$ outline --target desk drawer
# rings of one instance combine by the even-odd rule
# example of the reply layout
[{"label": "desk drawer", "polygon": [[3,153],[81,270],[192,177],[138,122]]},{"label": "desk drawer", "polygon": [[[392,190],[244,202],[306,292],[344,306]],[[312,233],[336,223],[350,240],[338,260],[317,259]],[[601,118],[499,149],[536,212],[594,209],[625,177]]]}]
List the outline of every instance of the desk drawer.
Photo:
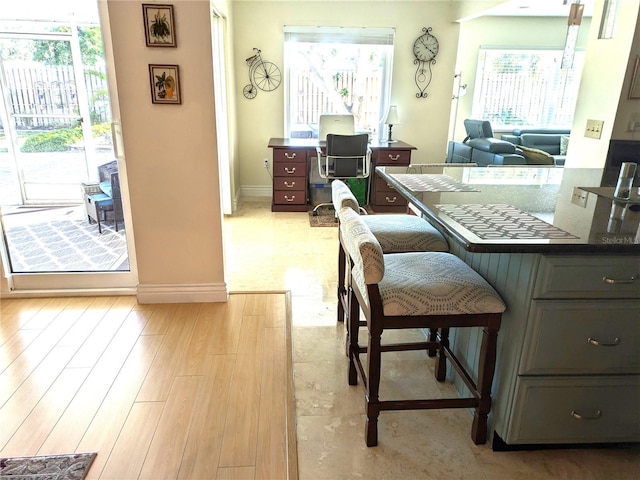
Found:
[{"label": "desk drawer", "polygon": [[380,149],[376,153],[375,160],[376,166],[387,166],[408,165],[410,164],[411,150]]},{"label": "desk drawer", "polygon": [[297,190],[293,191],[273,191],[273,204],[282,205],[305,205],[306,207],[307,201],[306,190]]},{"label": "desk drawer", "polygon": [[556,375],[583,374],[640,374],[640,321],[638,317],[640,310],[640,300],[606,300],[534,301],[530,312],[520,370],[520,375],[531,375],[552,374]]},{"label": "desk drawer", "polygon": [[307,151],[303,149],[273,149],[273,159],[274,163],[281,162],[289,163],[294,162],[299,162],[306,163]]},{"label": "desk drawer", "polygon": [[391,186],[383,179],[376,174],[375,177],[375,191],[380,192],[389,192],[395,194],[396,190]]},{"label": "desk drawer", "polygon": [[279,191],[300,191],[304,192],[306,190],[305,179],[304,177],[290,176],[278,176],[273,178],[273,186],[274,190]]},{"label": "desk drawer", "polygon": [[640,256],[636,255],[622,256],[583,256],[579,257],[546,255],[541,258],[539,274],[534,293],[534,298],[640,298]]},{"label": "desk drawer", "polygon": [[390,191],[376,191],[375,194],[374,205],[380,207],[389,206],[402,207],[406,207],[407,203],[407,200],[394,190]]},{"label": "desk drawer", "polygon": [[505,439],[506,443],[583,443],[606,442],[631,442],[640,440],[640,376],[620,376],[618,377],[576,377],[518,378],[514,408],[513,422]]},{"label": "desk drawer", "polygon": [[300,178],[303,183],[306,176],[306,162],[286,162],[282,161],[280,162],[274,162],[273,167],[273,171],[274,177],[295,177]]}]

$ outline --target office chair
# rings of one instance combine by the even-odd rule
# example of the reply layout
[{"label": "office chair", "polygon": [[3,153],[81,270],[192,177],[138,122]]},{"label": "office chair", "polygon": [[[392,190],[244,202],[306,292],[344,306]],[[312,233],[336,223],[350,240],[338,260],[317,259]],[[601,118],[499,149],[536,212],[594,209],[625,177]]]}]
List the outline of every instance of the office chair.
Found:
[{"label": "office chair", "polygon": [[[322,146],[317,147],[318,168],[320,177],[331,180],[365,179],[369,177],[369,169],[371,150],[368,144],[368,134],[347,135],[327,134],[326,146],[323,152]],[[318,215],[318,209],[323,206],[333,206],[332,201],[315,205],[313,212],[314,216]]]}]

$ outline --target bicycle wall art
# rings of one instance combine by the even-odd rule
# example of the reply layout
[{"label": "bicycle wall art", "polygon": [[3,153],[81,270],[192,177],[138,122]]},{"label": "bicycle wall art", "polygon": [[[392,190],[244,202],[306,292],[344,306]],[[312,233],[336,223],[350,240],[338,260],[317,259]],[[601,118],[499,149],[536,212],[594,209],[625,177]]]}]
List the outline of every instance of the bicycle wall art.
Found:
[{"label": "bicycle wall art", "polygon": [[245,60],[249,68],[249,79],[250,83],[243,88],[243,94],[248,99],[252,99],[256,97],[259,89],[268,92],[275,90],[281,84],[281,73],[279,68],[274,63],[262,60],[261,49],[253,48],[254,54]]},{"label": "bicycle wall art", "polygon": [[180,89],[179,70],[179,65],[167,65],[149,64],[149,70],[151,91],[152,103],[157,104],[182,104]]},{"label": "bicycle wall art", "polygon": [[146,47],[177,47],[176,41],[173,5],[149,4],[142,4],[144,22]]}]

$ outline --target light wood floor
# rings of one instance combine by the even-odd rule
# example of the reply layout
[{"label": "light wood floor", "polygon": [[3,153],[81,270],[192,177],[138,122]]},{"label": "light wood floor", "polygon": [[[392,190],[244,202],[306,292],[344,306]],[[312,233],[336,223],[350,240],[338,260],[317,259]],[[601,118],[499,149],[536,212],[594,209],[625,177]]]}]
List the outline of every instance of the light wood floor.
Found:
[{"label": "light wood floor", "polygon": [[137,305],[134,297],[97,297],[2,300],[0,319],[0,456],[13,456],[94,451],[99,453],[89,473],[89,479],[297,479],[296,454],[292,397],[289,293],[230,294],[229,303]]}]

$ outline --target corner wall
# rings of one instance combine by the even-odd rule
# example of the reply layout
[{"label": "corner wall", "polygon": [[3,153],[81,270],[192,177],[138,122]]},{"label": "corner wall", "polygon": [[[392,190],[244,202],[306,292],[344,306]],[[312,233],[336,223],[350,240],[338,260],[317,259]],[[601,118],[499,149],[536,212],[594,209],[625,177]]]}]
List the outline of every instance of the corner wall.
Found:
[{"label": "corner wall", "polygon": [[[626,0],[619,2],[614,35],[612,39],[597,39],[604,0],[597,0],[590,30],[583,74],[579,92],[579,99],[574,118],[565,167],[586,167],[599,168],[605,165],[610,140],[619,117],[623,117],[627,114],[618,114],[619,107],[626,109],[625,104],[638,104],[638,100],[625,100],[626,96],[624,89],[625,77],[629,77],[628,68],[633,62],[638,51],[636,46],[635,55],[631,48],[638,25],[638,19],[640,0]],[[604,120],[602,135],[600,139],[587,138],[584,135],[587,119]],[[619,122],[624,124],[624,119],[620,118]]]},{"label": "corner wall", "polygon": [[[177,48],[146,48],[142,20],[142,2],[108,0],[108,5],[126,165],[139,274],[138,299],[141,303],[158,302],[225,301],[227,296],[223,267],[222,231],[213,90],[210,8],[208,0],[190,0],[174,2]],[[148,64],[179,65],[182,105],[157,105],[151,103]]]}]

